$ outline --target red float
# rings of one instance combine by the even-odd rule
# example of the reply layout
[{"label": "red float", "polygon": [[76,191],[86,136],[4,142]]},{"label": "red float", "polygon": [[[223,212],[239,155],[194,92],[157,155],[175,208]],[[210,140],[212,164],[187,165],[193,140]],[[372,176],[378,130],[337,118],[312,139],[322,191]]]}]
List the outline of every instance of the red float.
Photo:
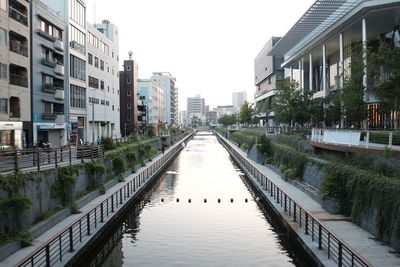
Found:
[{"label": "red float", "polygon": [[230,200],[230,201],[232,204],[234,200],[233,199],[232,197]]},{"label": "red float", "polygon": [[178,199],[177,197],[176,202],[179,202],[179,198]]}]

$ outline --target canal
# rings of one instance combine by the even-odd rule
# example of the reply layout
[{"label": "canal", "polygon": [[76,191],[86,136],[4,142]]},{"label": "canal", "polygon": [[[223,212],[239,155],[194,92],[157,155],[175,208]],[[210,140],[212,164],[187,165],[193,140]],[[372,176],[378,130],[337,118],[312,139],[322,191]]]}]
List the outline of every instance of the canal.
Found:
[{"label": "canal", "polygon": [[159,179],[137,202],[132,204],[128,212],[114,225],[107,232],[102,239],[81,261],[82,266],[311,266],[301,253],[288,242],[285,230],[272,218],[268,206],[260,201],[247,183],[243,174],[230,158],[228,153],[211,133],[203,132],[196,135],[187,145]]}]

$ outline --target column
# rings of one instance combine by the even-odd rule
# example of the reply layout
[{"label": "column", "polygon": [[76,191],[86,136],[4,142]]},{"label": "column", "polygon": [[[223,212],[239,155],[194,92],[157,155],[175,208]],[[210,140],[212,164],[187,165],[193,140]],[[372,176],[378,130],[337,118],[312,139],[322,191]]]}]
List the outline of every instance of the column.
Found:
[{"label": "column", "polygon": [[362,39],[363,53],[362,51],[364,69],[363,72],[363,83],[364,91],[366,90],[367,86],[367,35],[366,20],[364,17],[362,20]]},{"label": "column", "polygon": [[309,90],[312,91],[313,91],[313,64],[312,59],[313,61],[312,55],[310,52],[309,57]]},{"label": "column", "polygon": [[322,47],[322,53],[323,61],[322,59],[323,63],[322,61],[323,66],[322,71],[322,80],[323,84],[322,88],[324,92],[325,96],[326,94],[326,89],[327,91],[326,84],[326,47],[324,44]]},{"label": "column", "polygon": [[340,59],[339,60],[339,88],[343,88],[344,86],[344,48],[343,39],[343,35],[344,34],[340,33],[339,38]]},{"label": "column", "polygon": [[293,80],[293,68],[294,67],[290,66],[290,82],[294,81]]},{"label": "column", "polygon": [[304,87],[304,79],[303,64],[303,59],[300,59],[299,62],[299,80],[300,78],[299,84],[301,89],[305,88]]}]

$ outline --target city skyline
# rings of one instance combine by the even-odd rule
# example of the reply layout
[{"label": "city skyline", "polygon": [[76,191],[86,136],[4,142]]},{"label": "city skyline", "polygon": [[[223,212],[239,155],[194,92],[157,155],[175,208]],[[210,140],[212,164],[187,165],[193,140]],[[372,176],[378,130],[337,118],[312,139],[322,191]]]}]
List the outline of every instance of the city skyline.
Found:
[{"label": "city skyline", "polygon": [[[271,36],[283,36],[287,31],[310,6],[315,1],[311,0],[302,1],[284,0],[278,3],[257,0],[250,3],[243,1],[209,1],[183,2],[175,0],[169,1],[163,1],[155,0],[142,2],[121,0],[116,5],[109,5],[107,0],[87,0],[87,20],[91,23],[107,19],[119,27],[120,31],[120,60],[128,59],[128,51],[133,51],[133,59],[139,63],[139,78],[149,78],[153,72],[169,72],[177,78],[177,85],[180,91],[179,110],[186,110],[186,98],[200,93],[211,107],[231,104],[231,93],[237,91],[247,91],[248,99],[252,99],[255,91],[254,80],[254,58]],[[200,82],[200,77],[205,77],[207,84]],[[281,12],[285,12],[285,20],[281,19]],[[282,6],[291,6],[291,9],[283,9]],[[126,17],[130,17],[130,23],[126,23]],[[206,13],[207,21],[203,20]],[[173,41],[166,42],[170,37]]]}]

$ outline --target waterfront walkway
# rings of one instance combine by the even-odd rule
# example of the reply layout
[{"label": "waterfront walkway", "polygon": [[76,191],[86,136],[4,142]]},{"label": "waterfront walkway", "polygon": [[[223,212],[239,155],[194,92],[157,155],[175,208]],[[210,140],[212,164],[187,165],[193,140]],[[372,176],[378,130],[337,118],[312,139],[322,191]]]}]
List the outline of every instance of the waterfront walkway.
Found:
[{"label": "waterfront walkway", "polygon": [[[256,163],[248,157],[246,152],[245,152],[229,140],[224,139],[243,156],[252,162],[273,182],[304,207],[310,213],[323,224],[351,247],[371,264],[374,266],[400,266],[400,255],[396,254],[394,249],[387,246],[376,240],[374,236],[364,230],[355,224],[349,221],[349,218],[338,215],[332,215],[323,209],[321,205],[297,187],[285,181],[276,173],[265,165]],[[316,243],[311,243],[307,244],[311,247],[316,247]]]}]

